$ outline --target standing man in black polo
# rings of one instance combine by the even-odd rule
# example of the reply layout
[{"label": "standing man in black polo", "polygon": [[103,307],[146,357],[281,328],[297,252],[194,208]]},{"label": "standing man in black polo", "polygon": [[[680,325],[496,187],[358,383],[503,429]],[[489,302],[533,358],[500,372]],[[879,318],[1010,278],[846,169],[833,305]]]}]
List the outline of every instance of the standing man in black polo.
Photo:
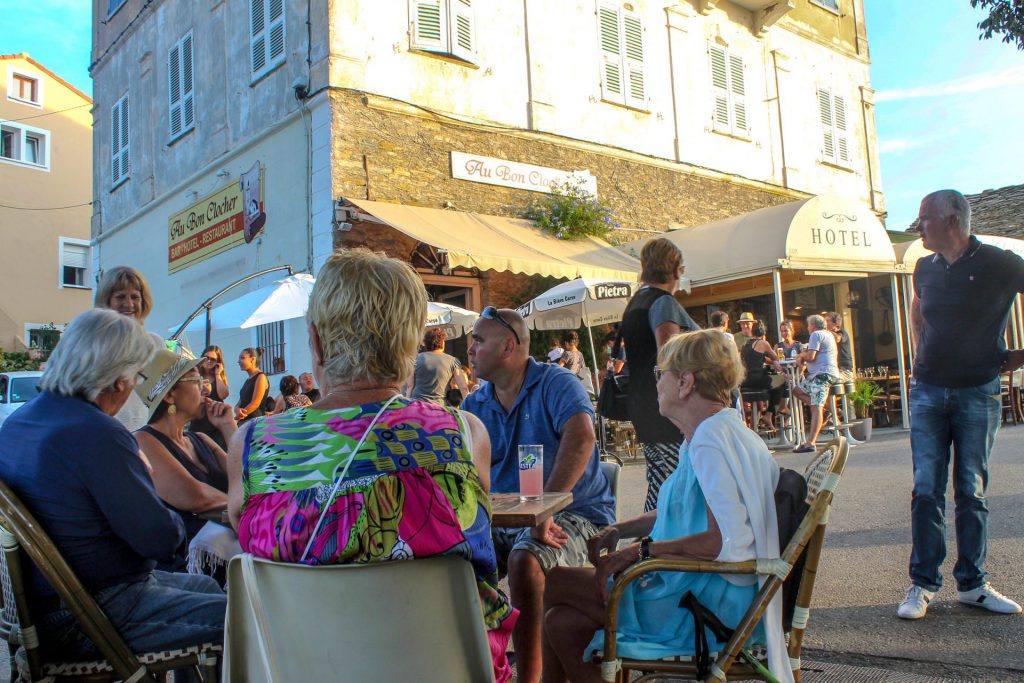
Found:
[{"label": "standing man in black polo", "polygon": [[926,196],[920,205],[919,222],[923,245],[936,254],[920,258],[915,268],[911,324],[918,346],[910,386],[911,436],[914,470],[911,525],[913,542],[909,570],[912,583],[898,609],[898,617],[918,620],[926,615],[928,604],[942,586],[940,567],[945,558],[945,499],[952,445],[953,476],[956,510],[957,561],[954,570],[959,602],[1006,614],[1021,613],[1020,605],[991,588],[986,574],[988,457],[1001,419],[1000,371],[1024,365],[1024,350],[1006,351],[1003,337],[1011,303],[1018,292],[1024,292],[1024,260],[1015,254],[981,242],[970,233],[970,206],[961,193],[945,189]]}]

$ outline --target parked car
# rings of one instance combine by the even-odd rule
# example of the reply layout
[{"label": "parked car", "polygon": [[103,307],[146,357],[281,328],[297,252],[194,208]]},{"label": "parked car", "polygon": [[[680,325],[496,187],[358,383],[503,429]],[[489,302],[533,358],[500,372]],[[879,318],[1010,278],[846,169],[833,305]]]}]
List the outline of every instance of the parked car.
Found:
[{"label": "parked car", "polygon": [[0,374],[0,425],[16,410],[38,393],[37,385],[43,373],[39,371],[13,371]]}]

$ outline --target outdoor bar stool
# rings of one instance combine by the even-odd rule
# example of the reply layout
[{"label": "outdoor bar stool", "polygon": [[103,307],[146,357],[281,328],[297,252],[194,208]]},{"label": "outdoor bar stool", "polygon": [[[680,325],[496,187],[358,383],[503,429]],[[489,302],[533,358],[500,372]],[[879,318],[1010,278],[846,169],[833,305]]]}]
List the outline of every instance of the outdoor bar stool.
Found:
[{"label": "outdoor bar stool", "polygon": [[841,381],[831,385],[829,397],[831,412],[832,430],[837,437],[842,433],[846,438],[850,445],[856,445],[862,442],[853,438],[850,433],[851,411],[848,395],[854,391],[854,381]]},{"label": "outdoor bar stool", "polygon": [[746,415],[745,405],[749,403],[751,407],[750,410],[750,420],[747,425],[756,433],[759,433],[759,421],[760,417],[759,412],[759,406],[760,402],[767,402],[769,399],[769,394],[767,390],[741,390],[741,400],[744,405],[744,414]]}]

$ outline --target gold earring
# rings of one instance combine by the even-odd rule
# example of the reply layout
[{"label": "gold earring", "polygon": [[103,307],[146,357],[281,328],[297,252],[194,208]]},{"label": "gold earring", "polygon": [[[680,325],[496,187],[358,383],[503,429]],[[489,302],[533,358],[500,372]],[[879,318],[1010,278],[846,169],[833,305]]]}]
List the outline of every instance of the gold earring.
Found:
[{"label": "gold earring", "polygon": [[170,404],[167,410],[167,414],[173,415],[177,412],[175,404]]}]

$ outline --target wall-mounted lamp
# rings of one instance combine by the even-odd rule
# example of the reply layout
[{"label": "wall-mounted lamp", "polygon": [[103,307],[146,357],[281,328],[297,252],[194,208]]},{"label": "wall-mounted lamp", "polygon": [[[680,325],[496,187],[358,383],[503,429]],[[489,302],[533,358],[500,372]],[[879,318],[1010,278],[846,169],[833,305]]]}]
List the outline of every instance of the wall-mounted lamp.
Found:
[{"label": "wall-mounted lamp", "polygon": [[332,224],[336,230],[345,231],[349,231],[353,228],[352,223],[357,218],[357,212],[352,208],[344,205],[344,198],[338,198],[334,206]]}]

